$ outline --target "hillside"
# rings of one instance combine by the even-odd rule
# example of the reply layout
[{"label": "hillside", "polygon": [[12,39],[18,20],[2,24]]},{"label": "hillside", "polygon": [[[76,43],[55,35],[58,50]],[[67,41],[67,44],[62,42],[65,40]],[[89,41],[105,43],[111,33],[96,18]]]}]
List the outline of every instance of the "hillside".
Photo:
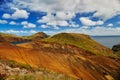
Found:
[{"label": "hillside", "polygon": [[43,32],[39,32],[32,35],[28,36],[23,36],[23,38],[31,40],[40,40],[48,37],[48,35]]},{"label": "hillside", "polygon": [[0,41],[5,42],[3,41],[10,42],[26,42],[34,40],[40,40],[48,37],[45,33],[41,32],[38,32],[38,33],[28,36],[19,36],[11,34],[0,33]]},{"label": "hillside", "polygon": [[10,34],[0,33],[0,40],[3,42],[21,42],[28,41],[28,39],[25,39],[16,35]]},{"label": "hillside", "polygon": [[65,79],[70,80],[76,80],[73,78],[71,78],[65,75],[61,74],[51,71],[48,70],[44,68],[31,68],[29,65],[25,64],[21,64],[11,60],[0,60],[0,80],[6,79],[7,80],[49,80],[47,79],[52,80],[57,80],[55,79],[60,80],[67,80]]},{"label": "hillside", "polygon": [[[109,54],[111,55],[112,53],[108,53],[112,51],[108,49],[96,42],[92,40],[89,36],[82,34],[64,33],[62,33],[45,39],[41,41],[42,40],[36,40],[29,42],[15,45],[5,42],[1,42],[0,45],[0,59],[11,60],[13,60],[19,63],[24,64],[30,65],[31,67],[38,68],[44,68],[48,70],[56,72],[62,74],[67,75],[78,80],[120,80],[120,75],[119,77],[120,72],[119,67],[120,69],[120,59],[114,58],[109,57]],[[100,53],[95,53],[95,52],[99,52]],[[106,56],[102,56],[103,55],[108,55]],[[54,80],[58,80],[60,79],[56,79]],[[103,51],[104,53],[104,54],[102,53]],[[101,56],[97,56],[100,55],[102,55]],[[92,49],[94,50],[89,50]],[[68,80],[70,79],[65,79]],[[84,44],[84,48],[83,46]],[[88,48],[87,46],[88,44]]]},{"label": "hillside", "polygon": [[93,40],[87,35],[83,34],[68,33],[59,33],[61,34],[57,34],[51,37],[45,39],[42,41],[49,42],[53,42],[62,44],[66,44],[73,45],[80,48],[85,50],[87,52],[92,53],[98,55],[106,55],[104,56],[108,55],[111,55],[112,53],[113,52],[109,49],[100,44]]}]

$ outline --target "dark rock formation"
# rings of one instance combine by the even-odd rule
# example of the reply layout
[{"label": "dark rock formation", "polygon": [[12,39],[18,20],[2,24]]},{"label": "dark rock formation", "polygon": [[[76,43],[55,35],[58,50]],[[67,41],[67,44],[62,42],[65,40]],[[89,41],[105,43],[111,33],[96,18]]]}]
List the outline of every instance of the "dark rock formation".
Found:
[{"label": "dark rock formation", "polygon": [[120,52],[120,44],[116,44],[118,45],[114,45],[112,49],[114,52],[115,53]]}]

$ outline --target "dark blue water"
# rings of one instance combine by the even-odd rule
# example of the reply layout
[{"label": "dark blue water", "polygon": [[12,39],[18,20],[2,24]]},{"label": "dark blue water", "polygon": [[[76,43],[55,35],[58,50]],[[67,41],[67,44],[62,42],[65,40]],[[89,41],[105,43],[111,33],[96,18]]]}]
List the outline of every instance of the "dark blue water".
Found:
[{"label": "dark blue water", "polygon": [[22,42],[11,42],[11,43],[16,45],[17,44],[26,43],[31,41],[24,41]]},{"label": "dark blue water", "polygon": [[118,44],[120,43],[120,36],[91,36],[91,38],[105,46],[109,48],[112,48],[113,45]]}]

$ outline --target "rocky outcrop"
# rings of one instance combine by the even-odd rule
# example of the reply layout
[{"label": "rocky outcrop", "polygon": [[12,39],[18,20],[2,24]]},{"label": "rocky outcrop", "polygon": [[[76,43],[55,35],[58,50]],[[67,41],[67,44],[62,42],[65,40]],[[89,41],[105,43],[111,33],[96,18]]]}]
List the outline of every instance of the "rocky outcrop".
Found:
[{"label": "rocky outcrop", "polygon": [[120,44],[116,45],[114,45],[112,49],[114,52],[115,53],[120,52]]},{"label": "rocky outcrop", "polygon": [[116,44],[118,45],[114,45],[112,48],[114,54],[117,55],[118,58],[120,58],[120,44]]}]

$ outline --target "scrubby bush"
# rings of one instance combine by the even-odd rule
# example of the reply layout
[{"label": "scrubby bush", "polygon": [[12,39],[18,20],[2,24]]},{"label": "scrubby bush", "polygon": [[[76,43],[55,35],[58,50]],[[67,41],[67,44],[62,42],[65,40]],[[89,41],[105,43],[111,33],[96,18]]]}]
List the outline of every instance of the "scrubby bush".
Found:
[{"label": "scrubby bush", "polygon": [[5,80],[7,76],[6,74],[1,74],[0,72],[0,80]]}]

